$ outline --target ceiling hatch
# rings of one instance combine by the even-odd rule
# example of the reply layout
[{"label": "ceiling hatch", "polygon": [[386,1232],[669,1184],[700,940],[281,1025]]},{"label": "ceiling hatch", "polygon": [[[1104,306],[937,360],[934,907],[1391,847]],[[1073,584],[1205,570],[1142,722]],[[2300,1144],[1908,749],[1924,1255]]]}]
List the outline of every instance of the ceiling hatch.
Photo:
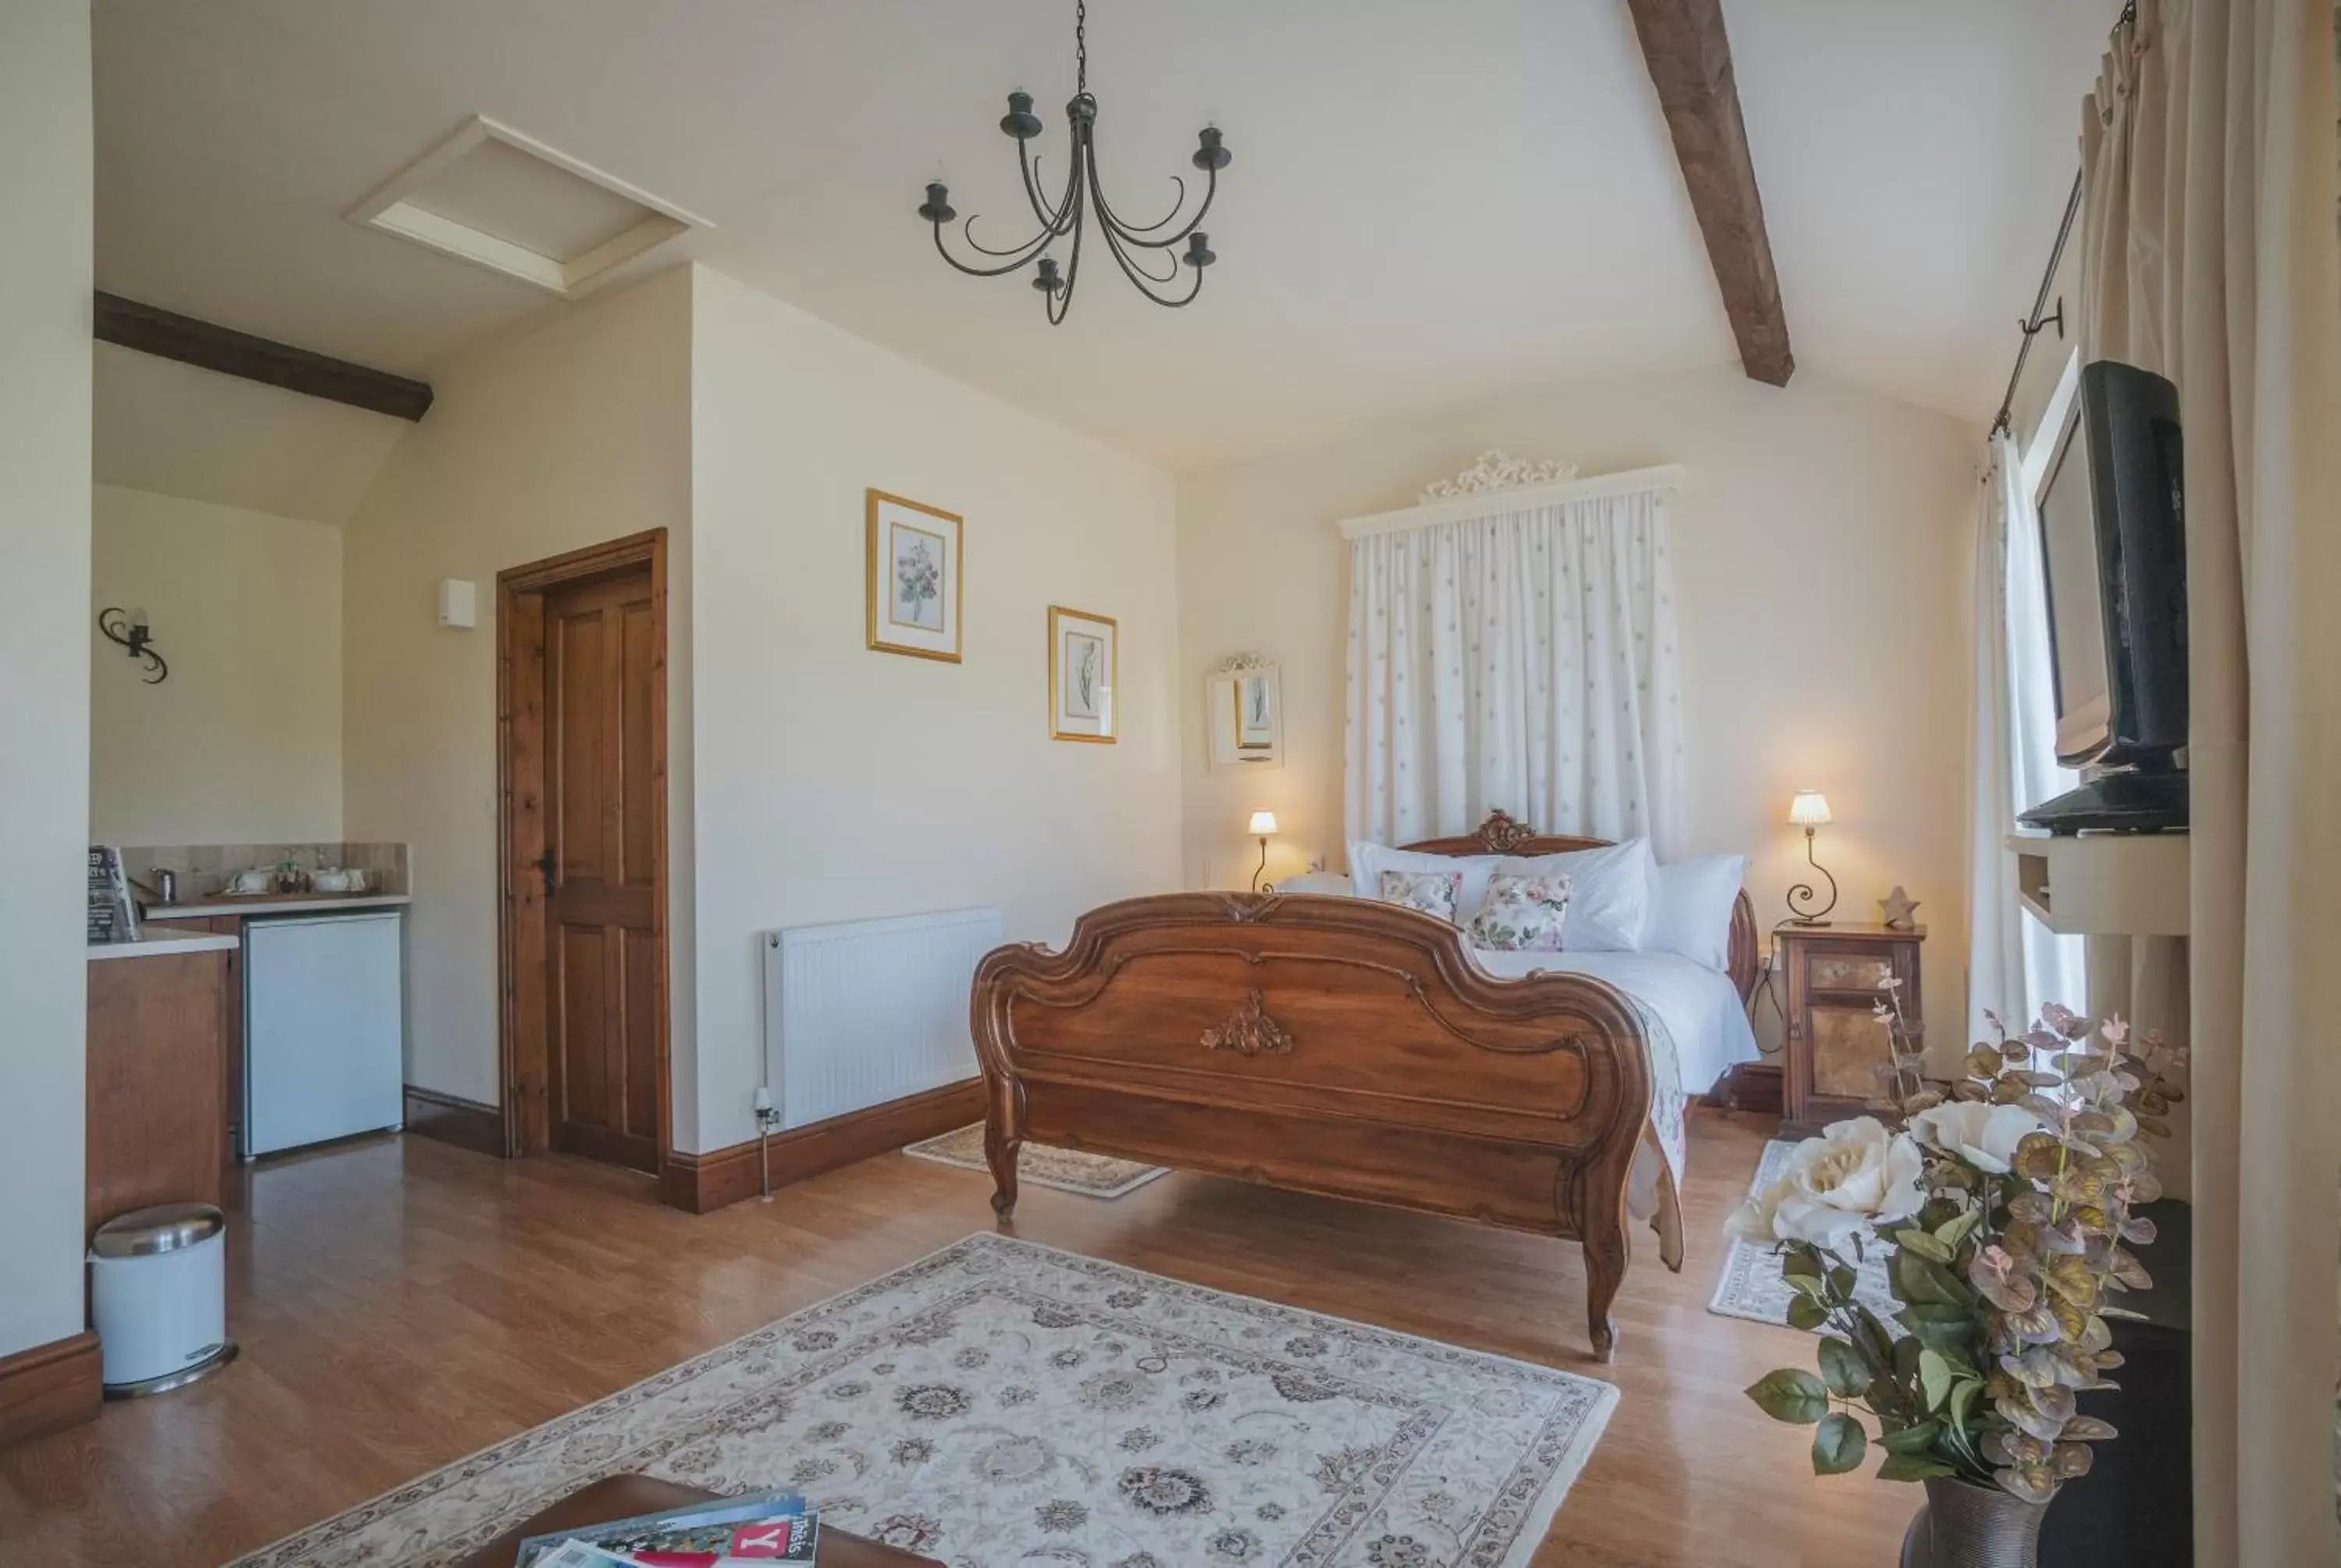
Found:
[{"label": "ceiling hatch", "polygon": [[583,293],[618,267],[707,221],[494,121],[477,115],[352,208],[348,218],[568,297]]}]

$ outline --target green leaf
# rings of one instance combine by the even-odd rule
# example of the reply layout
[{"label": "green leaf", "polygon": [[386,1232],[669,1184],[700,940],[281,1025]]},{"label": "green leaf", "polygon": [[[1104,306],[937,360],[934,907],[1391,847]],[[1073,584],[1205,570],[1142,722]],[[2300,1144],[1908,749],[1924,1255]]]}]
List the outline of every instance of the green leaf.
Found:
[{"label": "green leaf", "polygon": [[1809,1332],[1820,1328],[1828,1320],[1828,1309],[1818,1300],[1808,1295],[1798,1295],[1791,1298],[1787,1310],[1788,1322],[1792,1327]]},{"label": "green leaf", "polygon": [[1881,1434],[1878,1442],[1882,1448],[1892,1454],[1921,1454],[1928,1450],[1943,1431],[1942,1423],[1930,1419],[1910,1426]]},{"label": "green leaf", "polygon": [[1815,1474],[1827,1475],[1843,1474],[1855,1469],[1861,1463],[1867,1449],[1866,1434],[1858,1420],[1842,1412],[1830,1414],[1818,1424],[1812,1446],[1812,1460]]},{"label": "green leaf", "polygon": [[1784,1274],[1783,1280],[1799,1298],[1817,1302],[1820,1300],[1826,1288],[1821,1276],[1810,1275],[1791,1275]]},{"label": "green leaf", "polygon": [[1920,1345],[1948,1355],[1965,1347],[1975,1333],[1973,1324],[1964,1317],[1948,1321],[1929,1319],[1920,1320],[1910,1325],[1911,1335]]},{"label": "green leaf", "polygon": [[1950,1362],[1938,1351],[1929,1347],[1921,1349],[1918,1358],[1918,1377],[1928,1409],[1939,1409],[1944,1406],[1957,1377]]},{"label": "green leaf", "polygon": [[1828,1414],[1828,1389],[1814,1374],[1797,1368],[1780,1368],[1766,1374],[1744,1392],[1767,1414],[1776,1420],[1794,1424],[1813,1424]]},{"label": "green leaf", "polygon": [[1840,1397],[1849,1399],[1861,1395],[1873,1379],[1869,1368],[1854,1346],[1847,1340],[1832,1336],[1823,1338],[1818,1346],[1818,1362],[1822,1376],[1829,1390]]},{"label": "green leaf", "polygon": [[1927,1232],[1913,1228],[1906,1228],[1895,1232],[1894,1240],[1900,1248],[1938,1264],[1946,1264],[1952,1260],[1953,1254],[1951,1248]]},{"label": "green leaf", "polygon": [[1819,1278],[1824,1271],[1817,1255],[1808,1245],[1794,1245],[1784,1254],[1781,1267],[1782,1278],[1791,1280],[1801,1277]]},{"label": "green leaf", "polygon": [[1921,1481],[1932,1477],[1954,1475],[1957,1472],[1954,1466],[1924,1454],[1890,1453],[1877,1473],[1878,1478],[1891,1481]]},{"label": "green leaf", "polygon": [[1955,1304],[1958,1298],[1954,1290],[1946,1289],[1942,1280],[1948,1278],[1942,1269],[1914,1251],[1905,1250],[1897,1253],[1890,1271],[1898,1298],[1908,1304]]},{"label": "green leaf", "polygon": [[1978,1206],[1965,1210],[1936,1228],[1934,1234],[1937,1239],[1949,1248],[1955,1248],[1979,1224],[1983,1215],[1982,1207]]},{"label": "green leaf", "polygon": [[[1832,1295],[1840,1299],[1850,1299],[1857,1281],[1856,1272],[1851,1266],[1840,1265],[1830,1270],[1828,1275],[1828,1283]],[[2149,1236],[2142,1239],[2149,1241],[2153,1238]]]},{"label": "green leaf", "polygon": [[1963,1379],[1953,1384],[1947,1410],[1947,1416],[1950,1425],[1962,1432],[1969,1430],[1972,1407],[1985,1386],[1982,1381]]}]

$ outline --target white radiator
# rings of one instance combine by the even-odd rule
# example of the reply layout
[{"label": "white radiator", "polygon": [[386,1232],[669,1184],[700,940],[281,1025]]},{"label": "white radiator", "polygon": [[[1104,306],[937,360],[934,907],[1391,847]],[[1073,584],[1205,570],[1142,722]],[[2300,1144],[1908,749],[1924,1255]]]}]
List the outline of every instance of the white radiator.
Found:
[{"label": "white radiator", "polygon": [[972,973],[984,954],[1002,943],[1002,918],[995,908],[779,929],[766,934],[764,955],[764,1036],[766,1073],[784,1128],[800,1126],[974,1077],[978,1072],[969,1025]]}]

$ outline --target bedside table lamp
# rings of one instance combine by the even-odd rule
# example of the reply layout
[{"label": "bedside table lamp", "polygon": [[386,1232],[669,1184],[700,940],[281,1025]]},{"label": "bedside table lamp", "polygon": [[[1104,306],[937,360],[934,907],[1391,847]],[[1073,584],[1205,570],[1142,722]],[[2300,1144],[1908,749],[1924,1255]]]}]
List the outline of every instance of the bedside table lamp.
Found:
[{"label": "bedside table lamp", "polygon": [[1251,883],[1251,891],[1260,892],[1268,853],[1268,839],[1278,831],[1275,816],[1271,810],[1260,809],[1250,813],[1248,831],[1258,837],[1260,847],[1260,860]]},{"label": "bedside table lamp", "polygon": [[1798,925],[1814,926],[1829,924],[1828,918],[1838,898],[1834,878],[1816,860],[1813,842],[1818,828],[1832,821],[1832,814],[1822,791],[1808,789],[1797,792],[1790,804],[1789,823],[1803,829],[1807,843],[1808,862],[1828,883],[1828,901],[1814,908],[1818,897],[1810,883],[1800,882],[1790,888],[1788,897],[1791,920]]}]

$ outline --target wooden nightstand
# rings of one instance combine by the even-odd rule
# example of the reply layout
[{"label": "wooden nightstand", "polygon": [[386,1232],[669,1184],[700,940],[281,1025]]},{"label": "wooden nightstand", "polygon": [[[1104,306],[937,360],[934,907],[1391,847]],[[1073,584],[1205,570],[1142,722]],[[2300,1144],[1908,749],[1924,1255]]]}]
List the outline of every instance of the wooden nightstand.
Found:
[{"label": "wooden nightstand", "polygon": [[1786,1037],[1783,1068],[1781,1137],[1814,1136],[1829,1123],[1867,1113],[1867,1102],[1883,1095],[1886,1082],[1878,1070],[1888,1062],[1886,1029],[1874,1017],[1875,1005],[1888,995],[1887,980],[1898,980],[1901,1007],[1916,1031],[1922,1023],[1919,950],[1927,928],[1893,928],[1876,925],[1838,924],[1811,926],[1785,921],[1774,928],[1775,950],[1784,973]]}]

